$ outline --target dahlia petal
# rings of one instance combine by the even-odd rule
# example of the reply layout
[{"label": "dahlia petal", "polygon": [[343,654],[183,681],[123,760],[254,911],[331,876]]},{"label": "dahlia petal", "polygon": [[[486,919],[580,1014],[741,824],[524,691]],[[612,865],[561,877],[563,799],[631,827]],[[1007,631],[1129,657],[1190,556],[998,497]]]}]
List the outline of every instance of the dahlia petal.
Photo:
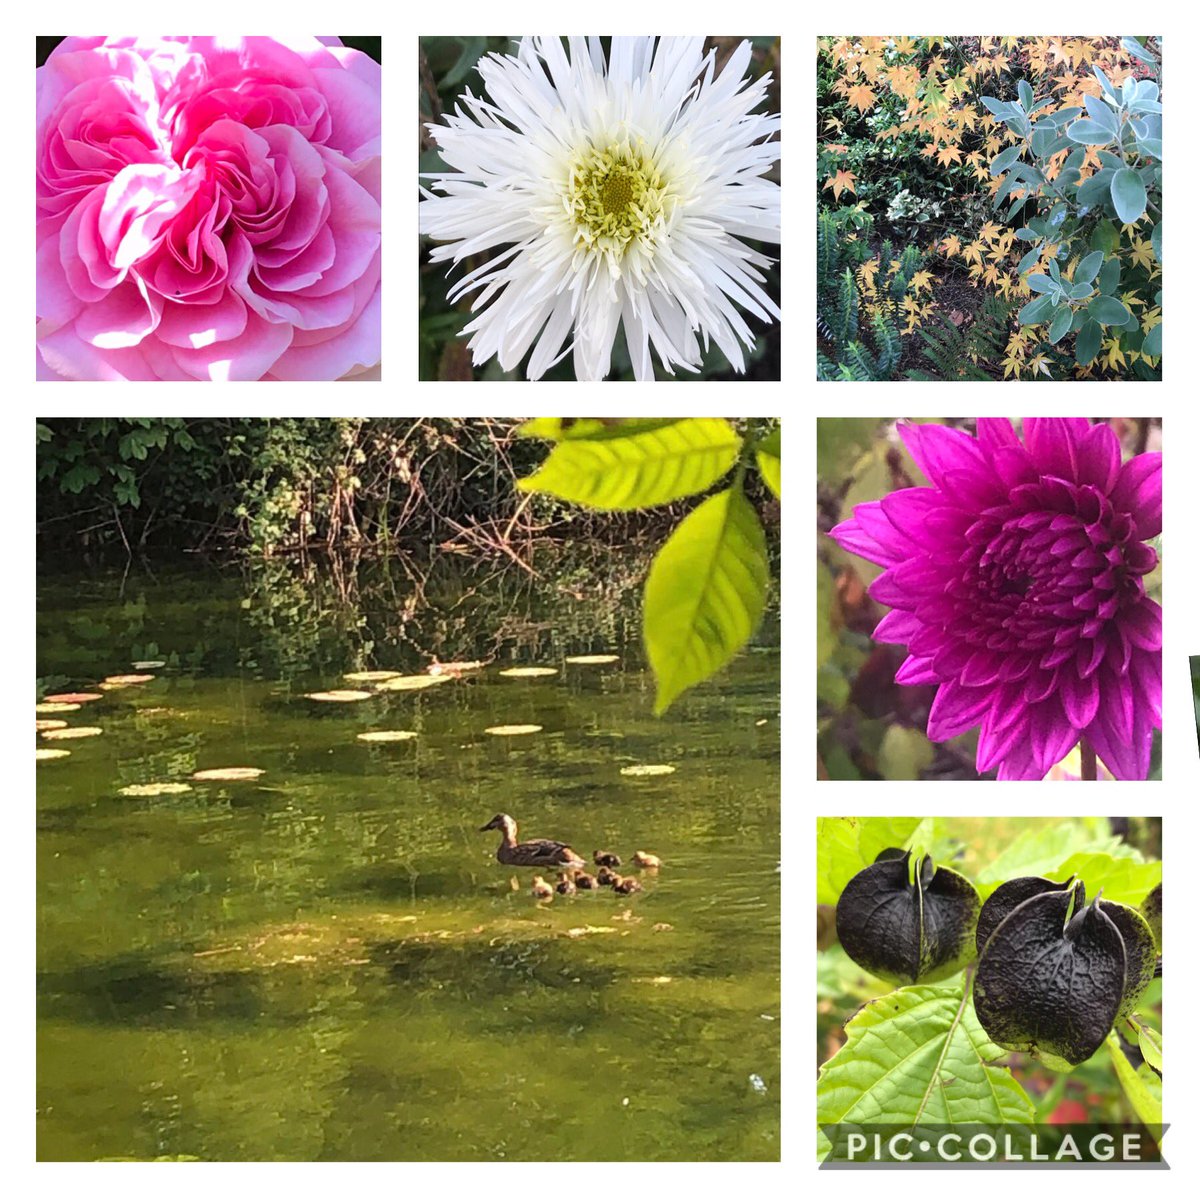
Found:
[{"label": "dahlia petal", "polygon": [[910,610],[915,602],[909,591],[897,582],[895,573],[899,568],[893,567],[885,571],[868,586],[868,595],[877,602],[884,605]]},{"label": "dahlia petal", "polygon": [[1153,723],[1156,728],[1161,728],[1162,706],[1162,665],[1161,654],[1137,652],[1132,656],[1130,673],[1135,687],[1135,711],[1147,711],[1153,715]]},{"label": "dahlia petal", "polygon": [[1116,510],[1128,512],[1133,518],[1138,539],[1147,540],[1161,533],[1162,523],[1162,478],[1161,453],[1145,453],[1134,457],[1125,463],[1111,492],[1111,500]]},{"label": "dahlia petal", "polygon": [[1010,490],[1016,487],[1035,483],[1038,477],[1037,469],[1030,454],[1025,447],[1018,445],[1000,447],[993,455],[993,465],[997,475],[1004,487]]},{"label": "dahlia petal", "polygon": [[975,440],[963,431],[936,424],[919,425],[903,422],[897,426],[897,430],[917,465],[934,484],[941,488],[945,471],[957,469],[975,469],[985,474],[990,474],[990,467]]},{"label": "dahlia petal", "polygon": [[1079,442],[1078,464],[1079,468],[1079,482],[1092,485],[1105,495],[1109,493],[1118,477],[1121,465],[1120,444],[1113,430],[1107,423],[1102,422],[1090,426]]},{"label": "dahlia petal", "polygon": [[1024,423],[1025,444],[1038,470],[1045,474],[1073,482],[1079,482],[1078,443],[1087,433],[1090,426],[1086,419],[1048,418],[1027,418]]},{"label": "dahlia petal", "polygon": [[1148,598],[1143,598],[1138,605],[1126,611],[1122,619],[1121,628],[1134,646],[1146,651],[1160,651],[1162,647],[1162,610],[1158,604]]},{"label": "dahlia petal", "polygon": [[1075,730],[1085,730],[1095,718],[1100,702],[1100,692],[1096,674],[1080,676],[1070,671],[1063,671],[1060,676],[1062,683],[1061,700],[1066,717]]},{"label": "dahlia petal", "polygon": [[1042,778],[1068,754],[1079,738],[1079,731],[1072,726],[1057,698],[1052,698],[1037,705],[1031,712],[1032,754],[1034,764],[1038,772],[1037,778]]},{"label": "dahlia petal", "polygon": [[893,609],[885,615],[875,628],[871,636],[875,641],[887,644],[905,645],[924,628],[921,622],[910,613],[897,609]]},{"label": "dahlia petal", "polygon": [[979,724],[991,705],[991,691],[986,688],[969,688],[951,680],[939,687],[930,711],[927,724],[927,736],[933,741],[942,742],[966,732]]},{"label": "dahlia petal", "polygon": [[1001,730],[994,728],[990,719],[985,719],[977,748],[976,769],[978,773],[983,774],[997,768],[1008,757],[1021,748],[1028,738],[1030,723],[1029,710],[1024,708],[1017,719]]},{"label": "dahlia petal", "polygon": [[977,437],[982,447],[994,457],[997,450],[1019,446],[1019,440],[1011,421],[1007,418],[978,418],[976,422]]},{"label": "dahlia petal", "polygon": [[1088,729],[1086,736],[1099,757],[1117,781],[1145,780],[1148,774],[1153,740],[1153,729],[1149,722],[1138,716],[1124,736],[1113,730],[1102,708]]},{"label": "dahlia petal", "polygon": [[961,673],[961,680],[967,687],[985,687],[993,685],[1000,680],[1005,660],[1002,656],[986,649],[979,649],[973,653]]},{"label": "dahlia petal", "polygon": [[1031,704],[1039,703],[1055,692],[1059,685],[1060,673],[1056,670],[1046,670],[1038,667],[1025,678],[1022,691],[1022,696],[1025,702]]},{"label": "dahlia petal", "polygon": [[941,683],[942,679],[932,668],[929,660],[908,656],[895,675],[896,682],[910,686]]}]

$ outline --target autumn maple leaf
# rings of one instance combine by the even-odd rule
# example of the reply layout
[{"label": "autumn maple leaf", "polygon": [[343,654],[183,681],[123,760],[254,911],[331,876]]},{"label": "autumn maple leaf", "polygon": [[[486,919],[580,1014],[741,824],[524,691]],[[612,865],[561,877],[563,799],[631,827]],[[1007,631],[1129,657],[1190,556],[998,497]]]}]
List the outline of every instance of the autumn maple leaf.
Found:
[{"label": "autumn maple leaf", "polygon": [[841,192],[846,191],[856,194],[854,183],[856,176],[850,170],[842,169],[837,171],[835,175],[824,182],[823,189],[832,189],[835,200],[840,199]]},{"label": "autumn maple leaf", "polygon": [[945,166],[960,162],[962,158],[962,150],[957,146],[945,146],[938,152],[937,157],[940,165]]},{"label": "autumn maple leaf", "polygon": [[868,85],[860,83],[846,90],[846,101],[864,113],[874,105],[877,95]]}]

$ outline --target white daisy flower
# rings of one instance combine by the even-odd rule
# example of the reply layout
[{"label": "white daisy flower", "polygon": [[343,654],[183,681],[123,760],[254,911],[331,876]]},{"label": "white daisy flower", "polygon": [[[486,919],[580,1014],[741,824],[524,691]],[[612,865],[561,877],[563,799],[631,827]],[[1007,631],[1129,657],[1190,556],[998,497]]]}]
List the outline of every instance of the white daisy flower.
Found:
[{"label": "white daisy flower", "polygon": [[636,379],[652,381],[651,345],[666,371],[698,369],[711,338],[738,372],[746,370],[742,346],[753,347],[755,337],[740,310],[768,322],[781,313],[761,285],[771,260],[739,239],[780,242],[780,188],[764,176],[780,157],[780,118],[752,111],[763,102],[771,75],[749,81],[750,42],[741,42],[719,75],[701,37],[613,37],[607,62],[599,38],[522,38],[514,55],[489,54],[477,64],[488,98],[463,95],[455,114],[429,127],[449,172],[425,175],[433,189],[422,188],[420,231],[436,241],[430,261],[456,264],[481,252],[507,247],[454,284],[449,299],[477,291],[466,332],[476,366],[495,356],[504,370],[514,369],[533,346],[526,374],[535,381],[570,350],[577,380],[599,380],[607,376],[618,326],[622,324]]}]

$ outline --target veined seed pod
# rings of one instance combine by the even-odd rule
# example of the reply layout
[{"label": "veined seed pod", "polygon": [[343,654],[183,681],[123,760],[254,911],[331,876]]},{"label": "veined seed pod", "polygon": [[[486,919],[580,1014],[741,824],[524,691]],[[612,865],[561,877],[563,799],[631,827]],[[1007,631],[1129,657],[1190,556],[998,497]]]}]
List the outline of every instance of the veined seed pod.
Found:
[{"label": "veined seed pod", "polygon": [[1039,877],[1026,877],[1005,883],[994,892],[982,909],[976,933],[981,953],[974,984],[975,1013],[991,1039],[1003,1048],[1030,1053],[1054,1069],[1068,1071],[1091,1056],[1102,1044],[1115,1020],[1132,1012],[1153,976],[1155,960],[1154,936],[1142,915],[1128,906],[1097,898],[1087,905],[1084,883],[1073,879],[1061,884]]},{"label": "veined seed pod", "polygon": [[910,872],[911,852],[885,849],[875,863],[856,874],[841,892],[836,911],[837,933],[842,946],[853,961],[871,973],[890,982],[904,985],[942,980],[962,970],[973,955],[975,925],[980,909],[980,897],[967,878],[945,867],[937,867],[927,854]]}]

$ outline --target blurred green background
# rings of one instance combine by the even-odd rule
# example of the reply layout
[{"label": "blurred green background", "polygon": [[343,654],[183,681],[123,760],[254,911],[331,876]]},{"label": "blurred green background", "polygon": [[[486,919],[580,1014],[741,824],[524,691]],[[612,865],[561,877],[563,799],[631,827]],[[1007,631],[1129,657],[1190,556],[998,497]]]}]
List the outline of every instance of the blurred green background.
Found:
[{"label": "blurred green background", "polygon": [[[447,264],[428,263],[429,238],[420,239],[419,377],[423,380],[524,380],[524,362],[514,371],[503,371],[495,357],[476,369],[461,330],[471,319],[470,306],[478,293],[459,298],[453,305],[446,299],[451,282],[446,276]],[[420,39],[419,171],[446,171],[426,124],[440,122],[443,113],[453,112],[458,97],[468,91],[479,97],[483,92],[483,82],[475,66],[486,53],[513,53],[517,37],[432,37]],[[660,380],[780,380],[781,325],[773,321],[768,327],[750,314],[744,316],[756,336],[755,346],[746,352],[746,372],[742,376],[733,371],[719,349],[711,344],[699,372],[668,375],[655,357],[655,377]],[[772,78],[765,111],[780,113],[781,44],[779,37],[750,37],[753,51],[748,74],[757,79],[770,71]],[[623,335],[619,330],[614,347],[610,380],[634,380],[633,372]],[[744,37],[707,38],[706,46],[717,49],[717,70]],[[572,357],[569,353],[542,377],[547,381],[574,381]],[[781,264],[778,260],[766,272],[765,291],[779,305]],[[483,264],[492,252],[473,257],[454,270],[454,280]],[[746,243],[773,259],[780,260],[781,246],[750,241]],[[779,163],[767,177],[780,182]],[[602,38],[606,51],[610,38]]]},{"label": "blurred green background", "polygon": [[[822,418],[817,421],[818,494],[817,499],[817,772],[821,779],[991,779],[974,771],[978,729],[944,743],[932,743],[924,733],[936,687],[896,685],[893,676],[907,655],[904,647],[872,643],[870,634],[888,610],[871,599],[865,590],[884,569],[842,549],[826,535],[834,526],[851,515],[855,506],[905,487],[929,485],[896,434],[894,418]],[[1126,459],[1142,450],[1161,450],[1160,418],[1110,418]],[[1078,748],[1051,772],[1050,778],[1079,777]],[[1161,603],[1161,546],[1160,564],[1145,580],[1148,595]],[[1149,778],[1161,778],[1161,736],[1156,733]],[[934,422],[974,431],[974,418],[935,418]],[[1108,778],[1101,762],[1100,778]]]}]

